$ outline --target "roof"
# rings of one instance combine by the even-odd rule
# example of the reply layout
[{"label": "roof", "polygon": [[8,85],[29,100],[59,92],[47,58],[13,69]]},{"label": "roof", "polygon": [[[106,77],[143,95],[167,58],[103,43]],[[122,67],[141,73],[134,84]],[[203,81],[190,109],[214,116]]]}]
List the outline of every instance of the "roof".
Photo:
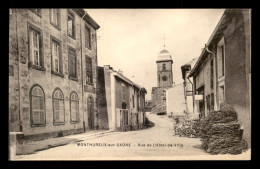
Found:
[{"label": "roof", "polygon": [[198,59],[195,65],[188,76],[188,78],[193,76],[198,71],[202,64],[207,58],[207,55],[205,55],[209,52],[206,52],[206,47],[208,47],[210,51],[212,47],[216,42],[218,42],[223,36],[223,31],[227,26],[227,25],[230,21],[231,17],[228,16],[231,14],[236,11],[238,10],[227,9],[223,14],[216,27],[215,28],[208,41],[206,45],[205,43],[205,47],[202,51],[201,54]]},{"label": "roof", "polygon": [[133,86],[134,86],[140,90],[141,90],[145,93],[147,93],[147,90],[143,87],[137,84],[122,74],[117,71],[116,71],[112,69],[108,69],[111,71],[117,74],[114,75],[119,78],[129,84]]},{"label": "roof", "polygon": [[168,50],[164,49],[159,53],[157,60],[157,62],[164,61],[172,61],[171,55]]},{"label": "roof", "polygon": [[160,54],[169,53],[169,51],[165,49],[163,49],[160,53]]},{"label": "roof", "polygon": [[193,59],[192,60],[185,64],[186,65],[181,66],[182,76],[183,80],[185,77],[185,72],[186,68],[188,68],[192,69],[197,61],[199,57]]},{"label": "roof", "polygon": [[85,10],[81,8],[76,8],[78,9],[72,9],[81,17],[85,16],[84,17],[83,20],[84,20],[89,24],[96,30],[100,28],[100,27],[97,23],[87,12],[86,10],[85,12]]}]

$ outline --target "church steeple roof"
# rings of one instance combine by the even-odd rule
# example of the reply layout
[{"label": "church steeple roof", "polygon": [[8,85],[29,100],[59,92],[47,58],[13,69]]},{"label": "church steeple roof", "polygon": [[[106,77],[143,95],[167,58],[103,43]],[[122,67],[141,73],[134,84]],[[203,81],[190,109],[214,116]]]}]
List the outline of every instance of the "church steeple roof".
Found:
[{"label": "church steeple roof", "polygon": [[172,59],[171,55],[168,50],[164,49],[159,53],[157,60],[158,61],[172,61]]}]

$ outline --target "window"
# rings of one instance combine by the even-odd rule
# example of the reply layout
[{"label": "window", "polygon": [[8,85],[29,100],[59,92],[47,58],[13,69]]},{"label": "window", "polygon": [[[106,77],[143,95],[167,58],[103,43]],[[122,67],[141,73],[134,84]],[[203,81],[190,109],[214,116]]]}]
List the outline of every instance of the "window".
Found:
[{"label": "window", "polygon": [[220,78],[224,76],[225,74],[225,51],[224,36],[219,42],[217,48],[217,59],[218,63],[217,61],[218,65],[218,78]]},{"label": "window", "polygon": [[163,96],[166,96],[166,92],[167,91],[163,90]]},{"label": "window", "polygon": [[79,103],[77,94],[74,92],[72,92],[70,98],[70,108],[71,118],[71,122],[79,122]]},{"label": "window", "polygon": [[121,86],[121,92],[122,102],[125,102],[126,100],[125,86],[123,83]]},{"label": "window", "polygon": [[40,125],[40,126],[45,124],[45,98],[43,90],[39,85],[34,85],[31,89],[30,93],[30,97],[31,113],[31,124],[32,126],[36,126]]},{"label": "window", "polygon": [[56,27],[60,28],[60,13],[59,9],[50,9],[50,23]]},{"label": "window", "polygon": [[164,62],[162,69],[163,67],[163,70],[166,70],[166,64]]},{"label": "window", "polygon": [[166,105],[166,98],[163,99],[163,104]]},{"label": "window", "polygon": [[53,39],[52,38],[51,36],[52,41],[51,39],[51,44],[52,60],[52,71],[59,73],[62,73],[62,59],[61,54],[60,43],[57,41]]},{"label": "window", "polygon": [[31,64],[39,67],[43,67],[43,59],[41,49],[41,32],[37,30],[30,26],[29,27],[29,48],[30,62]]},{"label": "window", "polygon": [[86,34],[85,39],[85,46],[89,48],[91,48],[91,29],[87,27],[86,27],[85,31],[86,29],[86,33],[84,34]]},{"label": "window", "polygon": [[68,65],[69,69],[69,77],[76,78],[76,64],[77,66],[76,54],[75,50],[71,48],[69,48],[69,53],[68,51],[69,55],[69,61]]},{"label": "window", "polygon": [[68,12],[68,20],[67,25],[68,29],[67,27],[68,31],[68,35],[74,38],[75,38],[75,27],[74,23],[75,25],[74,21],[75,23],[74,19],[74,15],[72,13]]},{"label": "window", "polygon": [[41,9],[37,8],[32,8],[34,9],[29,9],[39,16],[41,16]]},{"label": "window", "polygon": [[221,67],[222,71],[222,75],[223,77],[225,73],[224,72],[224,46],[220,47],[222,48],[222,62]]},{"label": "window", "polygon": [[64,124],[65,120],[65,116],[64,103],[64,97],[62,91],[60,89],[56,89],[53,93],[53,106],[54,124]]},{"label": "window", "polygon": [[93,85],[93,79],[92,64],[92,58],[87,56],[86,57],[86,76],[87,80],[86,78],[86,83],[90,85]]},{"label": "window", "polygon": [[212,90],[214,88],[214,84],[212,83],[214,83],[213,76],[213,58],[210,63],[210,85]]}]

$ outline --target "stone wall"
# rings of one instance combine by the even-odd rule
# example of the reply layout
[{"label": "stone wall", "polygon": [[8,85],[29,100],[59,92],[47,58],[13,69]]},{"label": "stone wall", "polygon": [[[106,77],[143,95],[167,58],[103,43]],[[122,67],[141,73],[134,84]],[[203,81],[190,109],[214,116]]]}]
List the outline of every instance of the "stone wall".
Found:
[{"label": "stone wall", "polygon": [[232,105],[236,110],[238,114],[238,120],[242,123],[244,130],[243,136],[250,145],[251,131],[251,112],[250,107],[248,104],[250,96],[249,93],[249,86],[252,83],[248,80],[249,72],[246,70],[251,68],[250,62],[247,62],[248,59],[251,58],[250,53],[250,41],[251,37],[247,34],[250,32],[249,27],[249,17],[245,15],[249,15],[249,10],[237,11],[235,17],[232,18],[232,22],[228,25],[224,32],[226,49],[225,56],[225,91],[226,104]]},{"label": "stone wall", "polygon": [[[13,67],[13,76],[9,76],[9,101],[10,131],[17,131],[19,127],[18,123],[19,119],[17,118],[20,112],[20,117],[22,129],[21,131],[27,136],[53,132],[68,131],[72,130],[83,131],[83,121],[86,121],[86,127],[88,126],[87,121],[87,98],[91,94],[95,101],[96,76],[97,53],[96,48],[96,32],[94,28],[91,28],[91,49],[85,47],[85,26],[88,24],[73,10],[68,10],[75,14],[75,40],[67,35],[67,9],[60,9],[60,14],[61,24],[59,29],[50,24],[50,9],[41,9],[41,14],[40,16],[28,9],[14,9],[10,16],[9,57],[9,66]],[[46,122],[45,126],[39,127],[32,127],[30,120],[30,88],[36,84],[40,85],[43,89],[45,94],[45,102]],[[35,69],[29,66],[29,53],[28,26],[32,26],[35,27],[41,31],[42,45],[43,66],[45,70],[41,70]],[[53,113],[52,96],[53,92],[56,88],[60,88],[64,96],[65,118],[65,125],[54,125],[53,120]],[[51,37],[53,37],[60,41],[62,60],[63,77],[55,75],[51,71]],[[70,108],[69,99],[72,91],[77,93],[79,100],[79,122],[74,124],[70,122]],[[77,80],[68,79],[68,47],[74,48],[76,52],[77,68]],[[92,57],[93,85],[94,86],[86,85],[86,75],[85,56]],[[91,90],[85,90],[86,86],[90,86]],[[96,102],[95,104],[95,113],[96,111]]]}]

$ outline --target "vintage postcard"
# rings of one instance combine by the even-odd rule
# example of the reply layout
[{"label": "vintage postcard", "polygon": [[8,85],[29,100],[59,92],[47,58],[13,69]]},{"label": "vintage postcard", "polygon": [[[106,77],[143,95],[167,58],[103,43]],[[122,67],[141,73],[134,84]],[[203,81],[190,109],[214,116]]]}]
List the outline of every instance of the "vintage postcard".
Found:
[{"label": "vintage postcard", "polygon": [[83,9],[65,9],[29,8],[27,9],[9,9],[9,161],[34,160],[74,160],[78,161],[93,160],[251,160],[251,9]]}]

